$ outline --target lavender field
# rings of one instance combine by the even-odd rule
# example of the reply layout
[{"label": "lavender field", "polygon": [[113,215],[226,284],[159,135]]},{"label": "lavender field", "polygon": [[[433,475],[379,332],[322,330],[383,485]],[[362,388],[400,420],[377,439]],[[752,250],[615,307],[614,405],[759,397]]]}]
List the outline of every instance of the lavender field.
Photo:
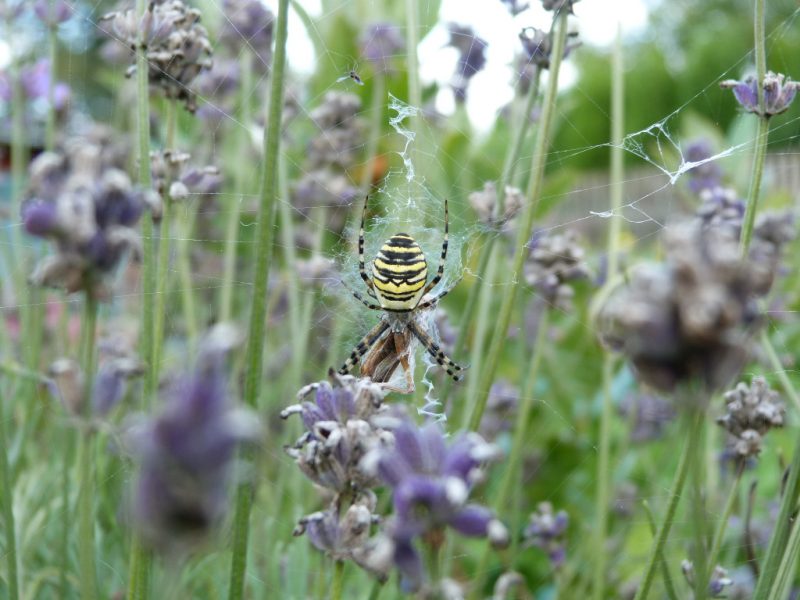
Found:
[{"label": "lavender field", "polygon": [[0,0],[0,599],[426,599],[430,600],[787,599],[800,595],[800,425],[797,233],[800,115],[800,8],[793,0],[528,0]]}]

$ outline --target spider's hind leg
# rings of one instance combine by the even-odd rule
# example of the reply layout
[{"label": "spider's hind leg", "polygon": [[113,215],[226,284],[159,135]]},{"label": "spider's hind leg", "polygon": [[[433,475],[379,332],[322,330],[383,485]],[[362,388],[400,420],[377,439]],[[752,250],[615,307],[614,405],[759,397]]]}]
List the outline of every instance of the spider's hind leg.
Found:
[{"label": "spider's hind leg", "polygon": [[462,379],[464,369],[447,356],[429,334],[422,329],[414,322],[410,321],[408,325],[409,329],[425,348],[426,350],[448,374],[453,380],[458,381]]}]

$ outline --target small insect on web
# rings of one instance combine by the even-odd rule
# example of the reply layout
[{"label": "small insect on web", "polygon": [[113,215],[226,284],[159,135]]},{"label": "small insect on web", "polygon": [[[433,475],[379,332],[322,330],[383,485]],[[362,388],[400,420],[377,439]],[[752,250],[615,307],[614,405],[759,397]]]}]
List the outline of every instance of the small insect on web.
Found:
[{"label": "small insect on web", "polygon": [[357,66],[355,66],[347,73],[336,79],[336,83],[340,83],[345,81],[349,79],[353,81],[357,84],[363,86],[364,82],[363,81],[357,72]]},{"label": "small insect on web", "polygon": [[364,259],[364,226],[369,196],[365,200],[358,240],[359,272],[369,294],[377,303],[372,302],[353,290],[353,295],[369,309],[383,311],[380,322],[358,343],[343,366],[339,370],[339,374],[347,374],[364,358],[360,373],[379,383],[388,383],[399,364],[405,370],[406,388],[386,386],[390,390],[402,393],[414,393],[413,368],[410,363],[413,340],[417,340],[456,382],[460,380],[463,369],[448,357],[428,332],[421,316],[425,310],[435,307],[439,300],[451,291],[458,282],[434,294],[429,294],[443,277],[448,245],[448,202],[444,200],[445,214],[444,235],[440,259],[436,275],[427,282],[427,261],[417,242],[407,233],[399,233],[391,236],[381,248],[372,264],[372,278],[367,274]]}]

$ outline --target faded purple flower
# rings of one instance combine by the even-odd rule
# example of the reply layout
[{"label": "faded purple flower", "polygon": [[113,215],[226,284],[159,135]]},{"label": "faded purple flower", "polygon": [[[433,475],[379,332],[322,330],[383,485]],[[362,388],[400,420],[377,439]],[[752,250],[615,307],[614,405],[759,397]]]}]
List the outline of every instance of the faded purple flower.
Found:
[{"label": "faded purple flower", "polygon": [[571,15],[573,12],[573,5],[579,0],[542,0],[542,5],[545,10],[552,11],[557,13],[563,10],[567,10]]},{"label": "faded purple flower", "polygon": [[115,159],[101,139],[91,133],[68,139],[56,151],[42,153],[30,165],[29,191],[21,213],[23,225],[30,234],[53,240],[57,252],[41,259],[31,277],[34,284],[65,288],[68,293],[84,290],[99,299],[107,299],[110,293],[105,280],[128,251],[139,252],[139,234],[133,229],[145,206],[147,195],[134,187],[126,173],[107,161]]},{"label": "faded purple flower", "polygon": [[503,433],[513,429],[520,398],[520,390],[507,380],[501,379],[494,382],[490,389],[485,411],[482,417],[479,429],[480,434],[489,440],[493,440]]},{"label": "faded purple flower", "polygon": [[729,433],[733,440],[732,447],[740,459],[759,455],[764,435],[771,429],[783,426],[786,409],[777,392],[771,389],[763,377],[753,377],[750,387],[741,381],[733,390],[725,392],[726,413],[717,419],[717,423]]},{"label": "faded purple flower", "polygon": [[545,551],[553,568],[557,569],[562,566],[566,558],[566,534],[569,521],[568,514],[563,509],[555,513],[552,505],[548,502],[541,502],[538,506],[536,511],[530,515],[529,523],[523,534],[526,544],[535,546]]},{"label": "faded purple flower", "polygon": [[[29,102],[48,102],[50,91],[50,64],[48,59],[41,59],[35,63],[24,67],[19,74],[20,81],[25,99]],[[71,95],[71,89],[66,83],[56,82],[53,94],[54,108],[59,112],[68,106]],[[13,91],[11,75],[0,71],[0,100],[11,103]]]},{"label": "faded purple flower", "polygon": [[34,5],[34,11],[37,16],[43,23],[49,27],[54,27],[70,19],[74,10],[72,4],[64,0],[35,0]]},{"label": "faded purple flower", "polygon": [[464,102],[466,98],[467,88],[470,80],[476,73],[483,69],[486,63],[486,51],[488,43],[476,35],[471,27],[454,24],[449,24],[450,38],[449,45],[455,48],[460,53],[452,85],[457,102]]},{"label": "faded purple flower", "polygon": [[482,223],[495,228],[503,226],[515,216],[524,203],[524,196],[518,188],[507,186],[504,191],[503,214],[497,215],[498,194],[495,183],[491,181],[486,181],[482,190],[471,192],[468,197],[468,201],[476,213],[478,218]]},{"label": "faded purple flower", "polygon": [[224,18],[218,36],[220,42],[226,45],[234,56],[238,56],[242,51],[251,51],[259,58],[258,70],[263,71],[269,68],[271,61],[271,56],[273,39],[274,15],[264,4],[261,0],[224,0],[223,7]]},{"label": "faded purple flower", "polygon": [[[534,27],[524,27],[518,35],[524,51],[523,58],[526,65],[533,65],[540,69],[549,69],[550,65],[552,49],[552,35],[549,33]],[[581,42],[575,42],[566,44],[562,58],[567,58],[572,51],[580,46]]]},{"label": "faded purple flower", "polygon": [[665,428],[676,418],[676,410],[670,401],[658,395],[646,393],[637,393],[624,398],[619,407],[620,414],[632,423],[630,436],[633,442],[648,442],[659,438],[663,435]]},{"label": "faded purple flower", "polygon": [[562,234],[536,232],[528,244],[530,251],[525,264],[524,275],[527,283],[532,286],[548,305],[564,311],[571,310],[574,291],[570,283],[579,280],[588,279],[590,273],[584,260],[585,252],[578,242],[576,233],[571,229]]},{"label": "faded purple flower", "polygon": [[[218,169],[213,166],[195,167],[190,165],[191,155],[185,152],[168,150],[151,152],[151,174],[153,186],[161,197],[173,201],[183,201],[194,195],[203,195],[216,194],[221,190],[222,178]],[[154,218],[160,217],[160,211],[154,211]]]},{"label": "faded purple flower", "polygon": [[710,160],[714,153],[710,143],[705,139],[701,138],[690,143],[686,149],[686,161],[690,163],[702,163],[689,169],[687,173],[689,178],[689,187],[692,192],[699,193],[704,190],[713,190],[720,187],[722,180],[722,170],[717,162]]},{"label": "faded purple flower", "polygon": [[393,556],[395,565],[402,574],[404,589],[418,590],[425,578],[415,540],[422,538],[427,544],[436,543],[443,528],[450,527],[464,535],[474,537],[487,537],[493,544],[504,545],[508,539],[507,531],[490,510],[478,504],[468,503],[470,491],[482,476],[481,465],[499,457],[498,449],[474,433],[461,434],[448,443],[438,423],[429,423],[419,428],[407,420],[394,429],[395,447],[377,452],[376,469],[382,480],[392,488],[394,513],[386,528],[394,544]]},{"label": "faded purple flower", "polygon": [[166,393],[164,407],[160,415],[141,424],[131,432],[129,441],[140,468],[133,499],[133,521],[147,542],[165,553],[183,553],[208,536],[221,521],[227,509],[228,499],[227,487],[231,481],[236,449],[241,442],[255,438],[257,425],[253,416],[235,409],[228,390],[225,373],[225,357],[241,340],[241,336],[231,325],[221,324],[215,327],[202,342],[193,372],[176,380]]},{"label": "faded purple flower", "polygon": [[[708,593],[711,598],[724,598],[723,593],[729,587],[733,584],[733,580],[728,576],[728,571],[717,564],[714,568],[711,574],[708,587]],[[695,576],[694,564],[685,558],[681,563],[681,570],[687,582],[690,586],[694,586]]]},{"label": "faded purple flower", "polygon": [[758,96],[758,85],[756,79],[753,75],[747,76],[743,81],[731,80],[726,80],[720,83],[721,88],[732,89],[737,102],[747,111],[768,118],[782,113],[789,109],[793,101],[800,83],[785,78],[784,74],[777,74],[768,70],[763,81],[764,108],[763,114],[759,107]]},{"label": "faded purple flower", "polygon": [[375,23],[368,26],[362,36],[361,43],[361,55],[372,64],[374,69],[381,71],[385,73],[390,71],[393,60],[401,55],[405,48],[405,40],[400,28],[394,23]]},{"label": "faded purple flower", "polygon": [[521,13],[528,9],[530,5],[528,2],[522,2],[519,0],[501,0],[501,3],[504,4],[512,16],[516,16]]}]

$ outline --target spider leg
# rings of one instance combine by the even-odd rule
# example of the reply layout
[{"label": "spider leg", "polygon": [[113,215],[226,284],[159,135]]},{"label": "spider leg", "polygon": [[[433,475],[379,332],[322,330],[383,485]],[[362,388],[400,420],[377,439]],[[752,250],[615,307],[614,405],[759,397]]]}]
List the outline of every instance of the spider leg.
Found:
[{"label": "spider leg", "polygon": [[365,283],[368,291],[368,294],[374,298],[376,297],[372,281],[366,272],[364,256],[364,250],[365,242],[364,237],[365,219],[369,195],[365,197],[364,207],[362,212],[358,243],[359,267],[359,272],[362,279]]},{"label": "spider leg", "polygon": [[451,378],[456,381],[460,381],[462,377],[461,371],[463,371],[462,367],[457,364],[444,354],[437,343],[432,339],[430,335],[419,327],[413,320],[408,323],[409,329],[422,344],[426,350],[446,371]]},{"label": "spider leg", "polygon": [[452,286],[437,293],[432,296],[431,297],[420,302],[416,307],[417,310],[422,309],[422,310],[430,308],[434,306],[439,300],[445,296],[456,287],[461,280],[462,277],[459,277]]},{"label": "spider leg", "polygon": [[343,375],[347,374],[358,364],[360,360],[369,350],[389,327],[389,322],[382,320],[374,327],[369,331],[355,347],[346,361],[338,372]]},{"label": "spider leg", "polygon": [[356,299],[357,299],[368,308],[374,310],[383,310],[383,308],[378,304],[373,303],[366,299],[360,294],[356,291],[352,289],[343,281],[341,281],[342,285],[347,288]]},{"label": "spider leg", "polygon": [[422,293],[421,297],[429,292],[441,281],[444,271],[449,240],[449,220],[448,201],[446,197],[444,202],[445,210],[444,237],[443,241],[442,250],[438,267],[437,272],[433,279],[427,284]]}]

